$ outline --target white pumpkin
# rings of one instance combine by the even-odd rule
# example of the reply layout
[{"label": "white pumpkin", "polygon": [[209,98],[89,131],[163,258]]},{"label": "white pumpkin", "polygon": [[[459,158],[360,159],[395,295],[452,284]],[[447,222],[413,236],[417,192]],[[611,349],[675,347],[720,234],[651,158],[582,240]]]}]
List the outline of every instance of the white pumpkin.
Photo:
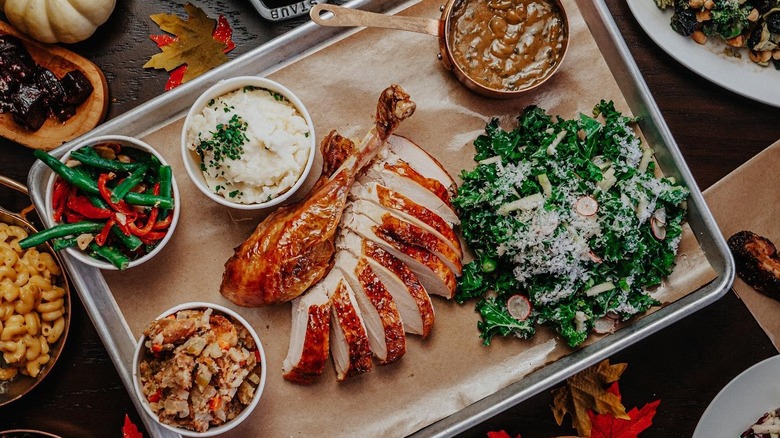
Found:
[{"label": "white pumpkin", "polygon": [[115,8],[116,0],[0,0],[0,5],[9,21],[20,31],[39,41],[47,43],[75,43],[85,40],[93,34],[99,25],[104,23]]}]

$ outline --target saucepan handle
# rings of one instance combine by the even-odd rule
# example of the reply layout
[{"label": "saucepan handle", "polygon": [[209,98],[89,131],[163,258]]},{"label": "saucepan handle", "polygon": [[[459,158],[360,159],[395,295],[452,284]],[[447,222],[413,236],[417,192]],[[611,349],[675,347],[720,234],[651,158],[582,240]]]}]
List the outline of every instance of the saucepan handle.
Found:
[{"label": "saucepan handle", "polygon": [[364,11],[320,2],[311,9],[310,14],[311,20],[321,26],[336,27],[374,27],[408,31],[427,34],[435,36],[439,36],[439,20],[417,17],[408,17],[392,16]]},{"label": "saucepan handle", "polygon": [[0,184],[1,184],[9,188],[13,189],[26,195],[30,195],[29,194],[27,187],[23,184],[6,176],[0,175]]}]

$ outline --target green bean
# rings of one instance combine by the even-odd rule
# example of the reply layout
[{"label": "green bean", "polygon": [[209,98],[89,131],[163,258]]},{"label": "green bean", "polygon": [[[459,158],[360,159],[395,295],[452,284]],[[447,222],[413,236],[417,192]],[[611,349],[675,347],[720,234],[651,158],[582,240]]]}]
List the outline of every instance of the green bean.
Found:
[{"label": "green bean", "polygon": [[[86,173],[76,168],[70,168],[60,161],[51,155],[41,150],[34,150],[33,155],[42,161],[67,182],[75,186],[83,191],[87,194],[96,195],[100,194],[97,186],[97,182],[87,176]],[[143,193],[129,192],[124,198],[129,204],[151,206],[158,206],[162,208],[170,209],[174,208],[174,202],[173,198]]]},{"label": "green bean", "polygon": [[103,228],[104,224],[98,222],[82,221],[83,222],[70,223],[57,225],[27,237],[19,242],[20,248],[25,249],[36,246],[54,238],[78,235],[86,233],[91,233],[99,231]]},{"label": "green bean", "polygon": [[52,240],[51,244],[54,251],[59,251],[66,248],[76,246],[78,245],[77,237],[63,237],[65,238],[60,238]]},{"label": "green bean", "polygon": [[139,184],[143,179],[146,173],[149,169],[149,164],[143,164],[131,173],[132,174],[126,178],[113,189],[111,199],[112,203],[117,203],[127,195],[131,189]]},{"label": "green bean", "polygon": [[[167,197],[172,197],[172,171],[171,167],[167,165],[162,165],[159,170],[160,195]],[[170,209],[162,208],[159,215],[160,219],[165,219],[168,215]]]},{"label": "green bean", "polygon": [[126,172],[132,172],[144,163],[134,162],[126,163],[116,160],[112,160],[84,153],[77,150],[72,152],[71,153],[70,157],[81,162],[83,164],[102,169],[111,171]]},{"label": "green bean", "polygon": [[122,270],[126,269],[130,262],[130,259],[118,249],[108,245],[100,246],[93,242],[89,244],[89,248],[98,256],[108,261],[119,269]]},{"label": "green bean", "polygon": [[113,225],[111,229],[114,235],[118,237],[122,242],[129,250],[134,251],[140,247],[143,243],[137,236],[133,235],[126,235],[117,225]]},{"label": "green bean", "polygon": [[90,195],[86,195],[89,200],[95,207],[102,208],[106,209],[110,207],[108,205],[100,196]]},{"label": "green bean", "polygon": [[85,146],[81,148],[76,152],[86,154],[91,156],[98,157],[100,156],[96,150],[93,147]]},{"label": "green bean", "polygon": [[82,190],[88,194],[95,195],[99,195],[98,187],[96,182],[87,176],[85,172],[67,166],[53,156],[41,150],[35,150],[33,153],[35,157],[39,159],[43,162],[67,182]]},{"label": "green bean", "polygon": [[152,157],[156,158],[154,155],[144,150],[133,148],[135,147],[123,147],[120,153],[127,156],[131,158],[136,162],[143,163],[148,163],[152,162]]},{"label": "green bean", "polygon": [[172,198],[146,193],[129,192],[125,197],[125,199],[128,203],[133,205],[156,206],[161,208],[172,209],[174,208],[174,201]]}]

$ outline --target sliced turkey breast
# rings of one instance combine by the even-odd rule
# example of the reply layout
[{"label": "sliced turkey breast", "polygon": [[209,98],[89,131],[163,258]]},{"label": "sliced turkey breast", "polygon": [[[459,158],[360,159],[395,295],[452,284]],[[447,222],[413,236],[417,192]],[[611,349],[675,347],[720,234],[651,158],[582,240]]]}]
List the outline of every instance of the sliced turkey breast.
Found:
[{"label": "sliced turkey breast", "polygon": [[416,276],[407,265],[374,242],[365,239],[350,231],[345,229],[337,239],[336,244],[341,251],[348,251],[356,257],[363,257],[368,263],[377,277],[391,294],[394,300],[406,332],[420,335],[424,338],[431,332],[435,318],[434,309],[429,295]]},{"label": "sliced turkey breast", "polygon": [[402,320],[393,297],[382,282],[364,257],[358,258],[347,251],[338,251],[334,263],[334,268],[340,269],[355,294],[368,335],[371,349],[381,364],[388,364],[396,361],[404,355],[406,348],[406,341]]},{"label": "sliced turkey breast", "polygon": [[439,216],[450,224],[455,225],[459,224],[460,220],[452,207],[435,193],[419,181],[397,172],[392,167],[388,168],[380,161],[369,167],[363,175],[358,178],[357,182],[363,185],[367,185],[372,182],[376,182],[394,191],[402,194],[410,199],[414,202],[421,205]]},{"label": "sliced turkey breast", "polygon": [[427,250],[401,242],[394,238],[366,216],[355,213],[350,205],[346,210],[341,223],[342,227],[349,229],[363,238],[376,243],[406,264],[412,270],[429,294],[439,295],[449,299],[453,297],[456,291],[457,283],[455,275],[442,260]]},{"label": "sliced turkey breast", "polygon": [[372,367],[372,354],[367,333],[355,295],[349,284],[344,278],[341,270],[333,268],[324,280],[326,288],[330,291],[332,307],[331,318],[332,333],[330,349],[337,376],[337,380],[342,381],[350,377],[370,371]]},{"label": "sliced turkey breast", "polygon": [[456,193],[457,187],[455,181],[440,162],[421,147],[408,138],[397,135],[392,135],[388,140],[388,146],[390,151],[408,164],[418,172],[428,178],[436,179],[447,189],[452,197]]},{"label": "sliced turkey breast", "polygon": [[352,201],[360,199],[372,202],[397,214],[402,218],[434,234],[445,242],[456,253],[459,258],[463,257],[462,247],[459,239],[450,225],[437,214],[417,203],[400,193],[394,191],[376,182],[370,182],[365,185],[356,184],[351,188],[350,197]]},{"label": "sliced turkey breast", "polygon": [[287,380],[300,384],[311,384],[322,374],[329,356],[329,340],[331,311],[330,292],[326,286],[326,282],[322,281],[313,286],[308,292],[292,301],[292,323],[290,344],[287,356],[283,362],[283,377]]},{"label": "sliced turkey breast", "polygon": [[406,220],[396,213],[369,201],[357,199],[351,202],[351,207],[353,211],[368,217],[382,228],[382,230],[390,235],[395,239],[406,244],[420,247],[429,251],[438,257],[458,276],[462,274],[462,264],[459,255],[442,239],[435,234]]}]

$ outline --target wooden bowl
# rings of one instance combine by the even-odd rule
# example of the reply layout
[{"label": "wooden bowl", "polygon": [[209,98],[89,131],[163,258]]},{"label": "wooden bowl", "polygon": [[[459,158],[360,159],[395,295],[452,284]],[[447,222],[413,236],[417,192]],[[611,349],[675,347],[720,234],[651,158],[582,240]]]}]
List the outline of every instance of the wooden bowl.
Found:
[{"label": "wooden bowl", "polygon": [[50,150],[89,131],[98,125],[105,117],[108,107],[108,86],[102,71],[92,62],[60,46],[43,44],[29,39],[9,24],[0,21],[0,34],[9,34],[20,39],[37,64],[50,70],[59,78],[75,68],[83,72],[94,88],[87,100],[77,107],[76,114],[64,122],[49,117],[40,129],[33,132],[16,123],[10,113],[0,113],[0,136],[31,148]]}]

